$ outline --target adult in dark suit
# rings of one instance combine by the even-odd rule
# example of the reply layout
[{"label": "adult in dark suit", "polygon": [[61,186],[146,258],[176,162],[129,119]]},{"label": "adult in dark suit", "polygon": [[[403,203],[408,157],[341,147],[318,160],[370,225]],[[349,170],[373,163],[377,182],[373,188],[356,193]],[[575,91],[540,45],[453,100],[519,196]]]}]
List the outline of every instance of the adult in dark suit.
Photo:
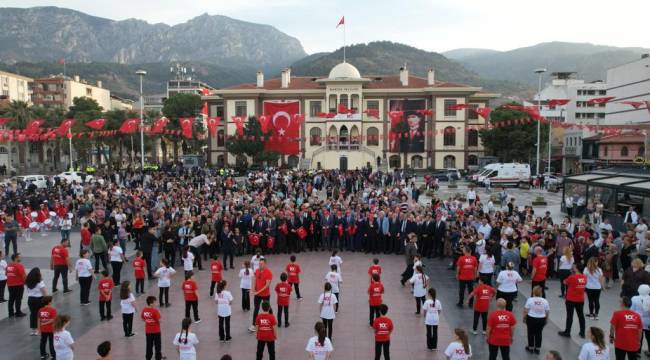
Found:
[{"label": "adult in dark suit", "polygon": [[334,225],[333,221],[333,217],[330,213],[329,210],[325,209],[321,218],[321,234],[322,249],[324,249],[327,245],[328,251],[332,251],[332,230]]},{"label": "adult in dark suit", "polygon": [[299,252],[298,241],[301,241],[298,236],[297,231],[302,225],[300,217],[297,210],[289,220],[288,229],[289,227],[288,240],[288,251],[291,253]]},{"label": "adult in dark suit", "polygon": [[425,221],[423,225],[422,240],[422,255],[430,259],[433,248],[433,243],[435,228],[435,223],[432,218],[431,214],[428,214]]},{"label": "adult in dark suit", "polygon": [[345,218],[340,210],[339,210],[334,218],[333,223],[332,236],[333,240],[332,240],[334,248],[338,249],[342,249],[345,236],[346,229],[346,225]]},{"label": "adult in dark suit", "polygon": [[401,229],[401,222],[396,212],[393,212],[390,218],[389,223],[389,238],[386,239],[386,253],[389,254],[393,252],[393,251],[397,252],[398,248],[394,246],[398,243]]},{"label": "adult in dark suit", "polygon": [[434,252],[434,257],[438,257],[443,258],[444,254],[443,253],[445,237],[447,229],[446,222],[442,220],[441,215],[437,215],[436,220],[434,226],[433,238]]},{"label": "adult in dark suit", "polygon": [[154,234],[155,228],[150,226],[141,238],[140,249],[146,262],[148,279],[150,280],[153,278],[152,265],[152,256],[153,246],[158,240]]},{"label": "adult in dark suit", "polygon": [[599,249],[595,246],[593,238],[589,236],[585,238],[585,247],[583,251],[582,256],[583,266],[586,266],[589,260],[589,259],[593,257],[598,258],[599,254]]}]

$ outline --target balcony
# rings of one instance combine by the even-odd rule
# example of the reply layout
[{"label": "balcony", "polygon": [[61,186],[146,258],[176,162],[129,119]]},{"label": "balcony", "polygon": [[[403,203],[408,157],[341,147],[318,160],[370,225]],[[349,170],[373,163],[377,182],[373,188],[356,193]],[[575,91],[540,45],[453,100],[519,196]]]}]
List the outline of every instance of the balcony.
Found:
[{"label": "balcony", "polygon": [[312,154],[312,158],[319,154],[320,154],[326,151],[358,151],[366,153],[375,158],[375,152],[372,150],[358,143],[328,143],[321,147],[316,149]]}]

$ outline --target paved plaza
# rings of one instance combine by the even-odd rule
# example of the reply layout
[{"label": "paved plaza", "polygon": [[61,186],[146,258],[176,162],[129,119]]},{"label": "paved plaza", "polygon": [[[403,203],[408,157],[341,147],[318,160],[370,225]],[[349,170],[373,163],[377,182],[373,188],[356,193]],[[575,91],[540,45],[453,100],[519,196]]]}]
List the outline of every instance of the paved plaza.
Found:
[{"label": "paved plaza", "polygon": [[[424,318],[414,316],[415,304],[408,287],[399,285],[399,275],[405,268],[404,256],[380,255],[380,263],[384,271],[383,281],[386,289],[383,301],[390,306],[389,315],[394,320],[395,328],[391,341],[391,354],[394,359],[444,359],[443,350],[452,339],[452,331],[456,326],[471,330],[472,312],[469,308],[457,309],[457,286],[453,271],[447,270],[448,260],[426,260],[426,270],[443,306],[439,335],[439,352],[426,351]],[[135,338],[124,338],[117,294],[112,304],[114,319],[109,322],[99,322],[96,282],[92,286],[91,306],[79,307],[79,287],[72,285],[73,293],[55,295],[54,304],[58,312],[72,315],[72,323],[69,329],[75,340],[75,359],[95,359],[95,347],[103,340],[111,340],[113,344],[112,359],[135,359],[144,357],[145,343],[143,322],[136,318],[134,324]],[[334,324],[334,359],[367,359],[372,357],[374,346],[372,330],[368,325],[367,287],[368,283],[367,271],[373,256],[360,253],[343,252],[341,307]],[[235,298],[231,323],[233,341],[229,343],[218,342],[216,307],[208,295],[210,280],[210,271],[197,271],[196,279],[200,289],[199,311],[203,322],[192,327],[200,341],[197,351],[199,359],[217,359],[223,354],[230,353],[236,359],[253,359],[255,355],[255,335],[247,332],[253,314],[241,311],[238,268],[244,258],[240,257],[236,259],[237,270],[225,272],[225,277]],[[305,358],[305,343],[313,334],[313,325],[319,318],[317,299],[322,289],[325,274],[328,270],[328,252],[298,253],[298,260],[302,267],[301,290],[304,300],[298,303],[293,295],[290,307],[290,327],[280,329],[276,349],[278,359]],[[564,305],[559,296],[559,283],[554,280],[549,283],[548,299],[551,303],[551,318],[544,331],[543,355],[532,355],[525,352],[526,328],[521,324],[524,301],[531,290],[526,282],[520,288],[520,295],[514,311],[518,321],[514,343],[511,352],[514,359],[542,359],[546,350],[557,349],[568,359],[577,357],[579,346],[585,341],[577,337],[577,320],[574,326],[574,336],[570,340],[556,335],[564,326]],[[28,318],[7,318],[6,303],[0,307],[0,348],[12,350],[3,354],[1,359],[39,359],[38,338],[29,336]],[[162,321],[163,353],[170,359],[179,359],[171,340],[180,329],[180,322],[184,315],[184,303],[180,289],[181,273],[173,278],[170,296],[171,307],[161,309]],[[21,238],[18,249],[23,255],[26,268],[37,266],[48,269],[50,248],[59,240],[58,233],[50,233],[46,236],[36,235],[30,243]],[[603,293],[601,300],[601,319],[597,321],[587,319],[587,326],[596,325],[608,330],[609,314],[618,307],[618,287],[618,283],[614,288]],[[543,193],[554,216],[559,219],[559,194],[550,194],[536,190],[509,190],[509,195],[517,198],[519,205],[529,204],[534,197]],[[267,260],[274,275],[273,287],[288,260],[288,255],[270,255]],[[487,346],[483,335],[470,335],[475,359],[487,359]],[[157,281],[146,281],[145,286],[148,295],[158,295]],[[456,192],[466,192],[466,187],[461,185],[459,189],[447,190],[443,184],[441,196]],[[131,266],[126,266],[122,273],[123,278],[133,280]],[[76,231],[72,237],[73,254],[78,249],[79,235]],[[51,287],[51,271],[44,270],[48,291]],[[142,295],[137,298],[137,309],[142,310],[146,296]],[[275,294],[271,300],[275,308]],[[541,212],[547,208],[535,208]],[[133,250],[126,253],[132,257]],[[25,298],[23,304],[27,312]]]}]

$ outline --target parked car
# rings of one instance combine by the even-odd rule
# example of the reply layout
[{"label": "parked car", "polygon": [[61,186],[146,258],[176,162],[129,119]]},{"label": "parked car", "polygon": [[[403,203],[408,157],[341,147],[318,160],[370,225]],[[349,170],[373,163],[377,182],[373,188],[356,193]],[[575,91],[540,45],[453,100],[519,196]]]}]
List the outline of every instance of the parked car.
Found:
[{"label": "parked car", "polygon": [[439,179],[437,180],[441,181],[460,180],[461,178],[460,172],[457,169],[451,168],[447,169],[437,170],[430,174],[433,178]]},{"label": "parked car", "polygon": [[555,175],[544,174],[545,184],[548,186],[554,185],[559,188],[563,187],[563,177]]},{"label": "parked car", "polygon": [[17,177],[17,181],[25,183],[24,184],[24,188],[28,188],[29,185],[33,183],[38,189],[43,189],[48,187],[48,177],[45,175],[27,175],[25,176],[19,176]]},{"label": "parked car", "polygon": [[94,181],[94,177],[84,172],[72,171],[67,171],[57,175],[58,178],[68,183],[76,182],[79,183],[90,183]]}]

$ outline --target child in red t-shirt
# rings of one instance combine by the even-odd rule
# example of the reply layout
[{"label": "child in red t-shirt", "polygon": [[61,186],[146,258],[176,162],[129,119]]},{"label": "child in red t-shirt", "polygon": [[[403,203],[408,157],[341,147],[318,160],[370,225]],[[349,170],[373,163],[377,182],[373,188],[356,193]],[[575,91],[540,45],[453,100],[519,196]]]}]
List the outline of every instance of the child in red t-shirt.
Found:
[{"label": "child in red t-shirt", "polygon": [[193,280],[193,271],[188,271],[185,275],[185,280],[182,284],[182,288],[184,296],[185,304],[185,317],[190,319],[190,309],[193,309],[194,321],[196,323],[200,323],[201,321],[198,314],[198,284]]},{"label": "child in red t-shirt", "polygon": [[373,274],[377,274],[377,275],[381,276],[382,270],[381,266],[377,264],[379,264],[379,260],[378,258],[374,258],[372,262],[374,264],[369,267],[368,272],[370,282],[374,281],[373,280]]},{"label": "child in red t-shirt", "polygon": [[40,348],[41,358],[45,358],[48,356],[46,349],[47,342],[49,341],[50,357],[55,357],[54,340],[53,334],[54,332],[54,321],[58,312],[51,306],[52,298],[51,296],[43,296],[42,301],[43,306],[38,311],[38,327],[41,334]]},{"label": "child in red t-shirt", "polygon": [[290,263],[286,266],[285,270],[288,275],[288,283],[294,287],[298,301],[302,301],[302,297],[300,294],[299,281],[299,275],[301,271],[301,267],[296,261],[296,256],[291,254],[290,259]]},{"label": "child in red t-shirt", "polygon": [[292,290],[292,286],[288,281],[288,277],[287,273],[282,273],[280,277],[281,283],[276,284],[275,291],[277,295],[278,314],[277,317],[278,327],[282,327],[282,313],[284,312],[285,323],[285,327],[289,327],[289,309],[290,295]]},{"label": "child in red t-shirt", "polygon": [[219,259],[219,255],[214,255],[212,260],[210,264],[211,275],[210,296],[212,298],[214,294],[214,290],[216,285],[224,279],[222,273],[224,269],[223,264]]},{"label": "child in red t-shirt", "polygon": [[482,321],[483,334],[486,334],[487,318],[491,300],[494,296],[496,292],[494,288],[484,283],[484,278],[479,277],[479,284],[470,294],[468,298],[468,302],[474,300],[474,306],[473,304],[474,312],[473,327],[472,334],[476,335],[479,318],[480,317]]},{"label": "child in red t-shirt", "polygon": [[112,291],[115,286],[113,280],[109,275],[109,271],[103,269],[102,273],[102,279],[98,281],[99,303],[100,320],[110,320],[113,318],[111,313],[111,309]]},{"label": "child in red t-shirt", "polygon": [[156,307],[156,296],[148,296],[146,300],[147,307],[143,308],[141,314],[141,318],[145,323],[146,349],[146,359],[151,359],[155,348],[155,359],[162,359],[161,348],[161,332],[160,321],[161,317],[160,313]]},{"label": "child in red t-shirt", "polygon": [[383,348],[384,358],[386,359],[390,359],[390,337],[393,330],[393,324],[391,319],[386,316],[388,310],[388,306],[384,304],[380,304],[380,316],[374,320],[373,325],[375,336],[375,359],[380,359]]},{"label": "child in red t-shirt", "polygon": [[134,270],[134,276],[136,280],[135,289],[136,294],[144,293],[144,284],[145,274],[146,262],[143,258],[143,252],[138,250],[136,253],[136,257],[133,261],[132,265]]},{"label": "child in red t-shirt", "polygon": [[262,359],[265,346],[268,347],[269,357],[274,360],[275,356],[275,342],[277,335],[276,319],[273,314],[270,313],[271,307],[267,301],[263,301],[261,304],[261,310],[256,319],[256,337],[258,341],[256,355],[257,359]]},{"label": "child in red t-shirt", "polygon": [[369,296],[369,325],[373,327],[375,317],[380,317],[380,307],[383,301],[382,296],[384,292],[384,287],[380,280],[380,277],[378,273],[372,273],[371,280],[367,291]]}]

